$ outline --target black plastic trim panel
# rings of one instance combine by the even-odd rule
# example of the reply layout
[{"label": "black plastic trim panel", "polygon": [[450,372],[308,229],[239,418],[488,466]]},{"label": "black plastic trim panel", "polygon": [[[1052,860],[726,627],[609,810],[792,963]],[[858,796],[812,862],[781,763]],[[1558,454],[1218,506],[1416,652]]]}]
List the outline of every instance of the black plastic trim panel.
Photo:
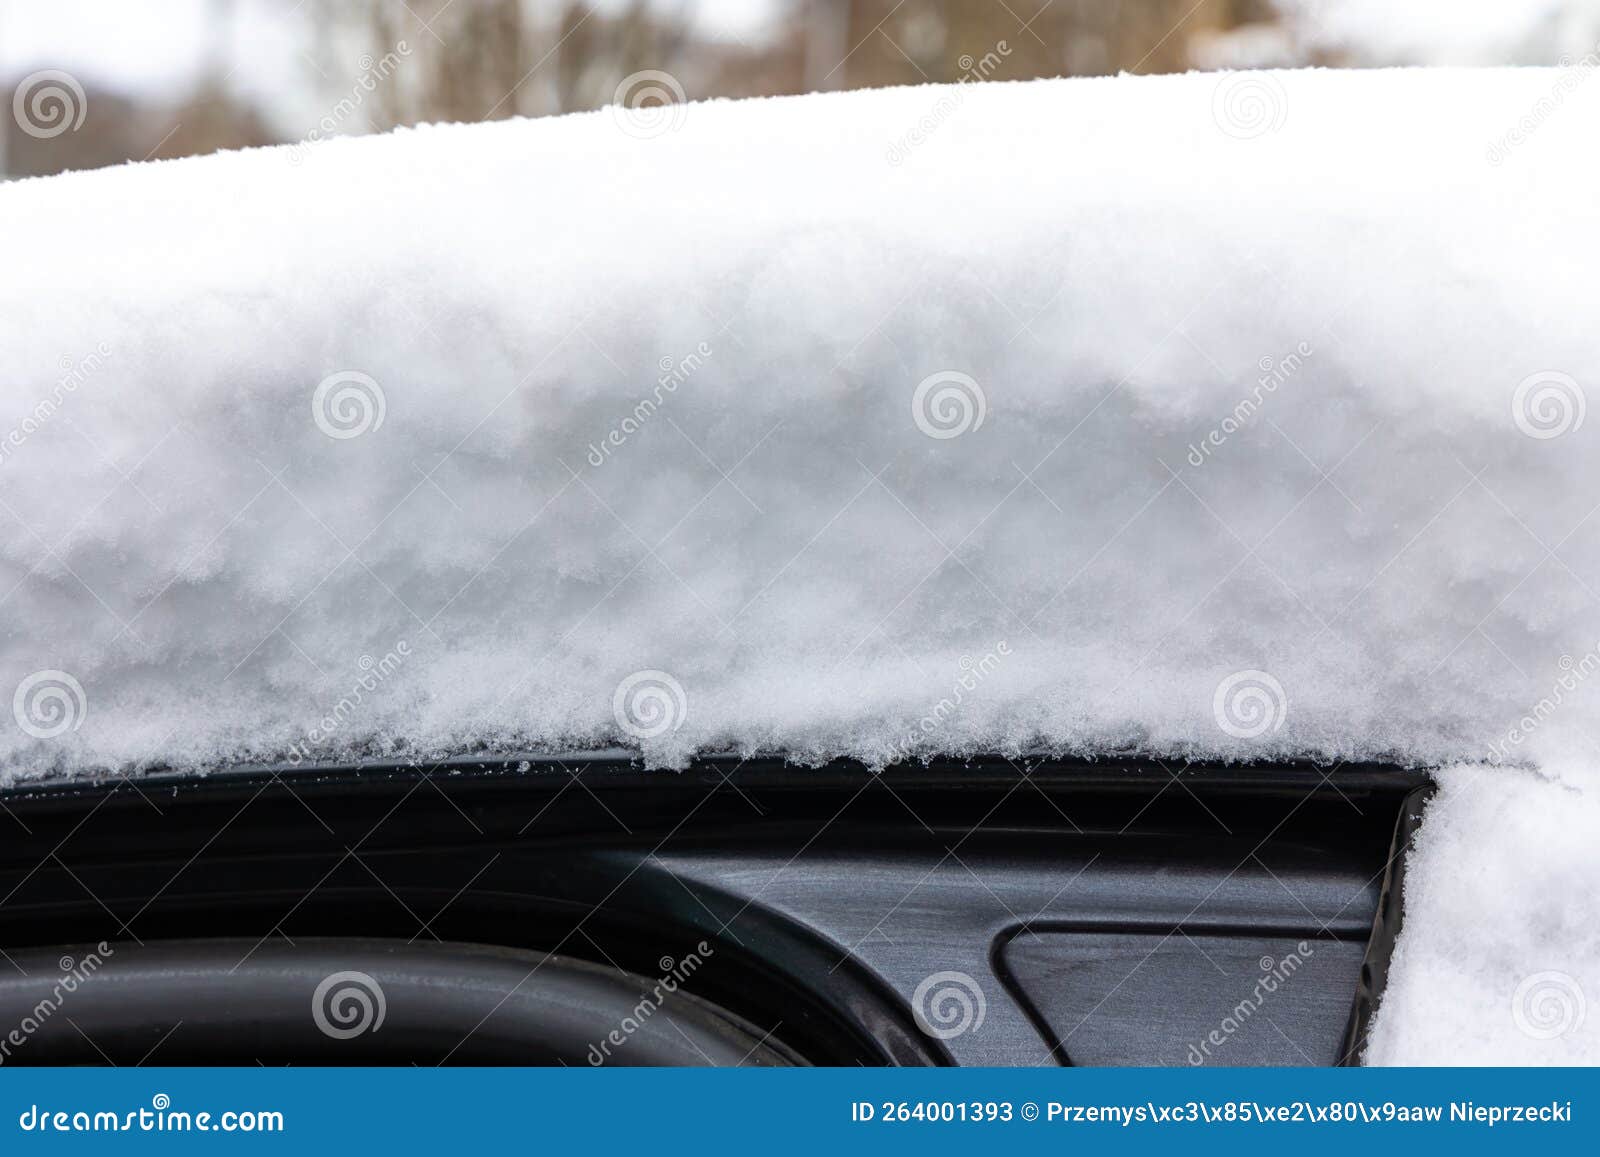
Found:
[{"label": "black plastic trim panel", "polygon": [[[4,1023],[35,1024],[15,1059],[54,1064],[485,1064],[770,1067],[797,1063],[778,1041],[715,1006],[681,991],[659,999],[652,980],[611,967],[559,956],[475,945],[315,937],[293,943],[219,939],[67,946],[12,955],[12,970],[0,974],[0,1016]],[[64,961],[81,981],[65,996],[57,989]],[[64,1016],[38,1016],[59,999]]]},{"label": "black plastic trim panel", "polygon": [[[707,756],[681,771],[647,769],[627,751],[552,757],[462,759],[435,766],[240,768],[199,778],[164,772],[137,778],[25,784],[0,794],[14,832],[0,846],[0,947],[11,952],[68,943],[234,937],[277,946],[307,937],[432,938],[573,956],[647,976],[703,939],[716,953],[687,989],[780,1040],[806,1061],[837,1064],[1038,1064],[1064,1061],[995,964],[997,944],[1035,927],[1211,934],[1291,929],[1359,942],[1370,934],[1400,801],[1426,781],[1425,773],[1377,765],[1226,766],[1130,759],[1080,762],[1034,756],[937,761],[873,771],[849,760],[801,768],[774,757]],[[982,1027],[952,1037],[927,1031],[915,998],[930,975],[954,971],[971,977],[988,1003]]]},{"label": "black plastic trim panel", "polygon": [[1364,1057],[1373,1020],[1386,987],[1404,915],[1404,889],[1408,862],[1421,829],[1424,810],[1436,791],[1431,785],[1416,789],[1407,796],[1401,806],[1376,912],[1341,1058],[1341,1066],[1360,1066]]}]

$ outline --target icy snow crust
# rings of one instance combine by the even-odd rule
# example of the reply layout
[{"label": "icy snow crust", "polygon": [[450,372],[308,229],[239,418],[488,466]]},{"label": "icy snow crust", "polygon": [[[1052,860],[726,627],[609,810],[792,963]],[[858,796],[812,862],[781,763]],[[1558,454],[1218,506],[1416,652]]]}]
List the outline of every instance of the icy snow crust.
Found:
[{"label": "icy snow crust", "polygon": [[[1600,640],[1600,421],[1580,419],[1600,373],[1595,331],[1597,85],[1569,87],[1549,109],[1557,72],[1295,73],[971,85],[690,106],[645,127],[609,110],[553,120],[439,128],[21,182],[0,188],[0,522],[0,692],[17,691],[0,742],[5,777],[246,759],[387,756],[628,742],[667,766],[702,748],[782,749],[801,759],[1029,749],[1264,757],[1533,760],[1586,743],[1600,704],[1588,679]],[[1533,131],[1507,149],[1506,134],[1543,106]],[[1578,670],[1553,712],[1534,709]]]}]

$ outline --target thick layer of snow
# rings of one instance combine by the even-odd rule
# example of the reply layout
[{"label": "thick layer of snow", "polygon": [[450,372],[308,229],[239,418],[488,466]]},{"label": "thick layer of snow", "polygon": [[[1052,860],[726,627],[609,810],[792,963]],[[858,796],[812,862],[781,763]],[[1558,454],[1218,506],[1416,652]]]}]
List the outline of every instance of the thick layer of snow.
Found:
[{"label": "thick layer of snow", "polygon": [[1600,1064],[1600,906],[1594,884],[1600,875],[1600,792],[1523,771],[1479,767],[1459,767],[1441,775],[1441,793],[1427,809],[1407,888],[1404,929],[1366,1059],[1375,1064]]},{"label": "thick layer of snow", "polygon": [[0,422],[0,687],[17,690],[0,753],[8,776],[116,765],[638,740],[659,763],[703,747],[784,748],[804,756],[1029,748],[1424,759],[1479,758],[1498,742],[1514,762],[1586,739],[1593,706],[1564,707],[1506,748],[1508,731],[1600,637],[1600,421],[1581,421],[1600,366],[1592,335],[1596,86],[1576,89],[1492,163],[1490,151],[1548,95],[1559,73],[1479,73],[1294,73],[973,85],[674,107],[652,119],[614,110],[544,121],[433,129],[24,182],[0,188]]}]

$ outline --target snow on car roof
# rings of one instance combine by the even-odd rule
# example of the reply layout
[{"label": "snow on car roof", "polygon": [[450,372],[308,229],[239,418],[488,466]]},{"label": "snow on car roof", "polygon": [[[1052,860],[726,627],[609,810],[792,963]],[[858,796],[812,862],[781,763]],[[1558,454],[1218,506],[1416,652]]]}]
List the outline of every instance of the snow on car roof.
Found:
[{"label": "snow on car roof", "polygon": [[668,766],[701,749],[784,750],[802,759],[1028,750],[1526,762],[1576,750],[1594,722],[1600,622],[1596,439],[1585,401],[1600,376],[1592,335],[1596,89],[1552,70],[1249,73],[926,87],[448,127],[76,174],[1,186],[0,559],[0,685],[15,695],[0,754],[8,779],[96,769],[628,743]]}]

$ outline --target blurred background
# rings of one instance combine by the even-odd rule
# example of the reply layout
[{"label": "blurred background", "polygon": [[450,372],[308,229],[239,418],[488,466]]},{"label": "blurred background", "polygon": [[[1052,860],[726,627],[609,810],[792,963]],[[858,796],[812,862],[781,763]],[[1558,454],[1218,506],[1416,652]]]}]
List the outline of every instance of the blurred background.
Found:
[{"label": "blurred background", "polygon": [[384,131],[400,124],[554,115],[611,104],[625,79],[649,70],[667,73],[675,84],[647,86],[663,100],[734,97],[938,82],[1281,66],[1371,67],[1406,64],[1548,64],[1588,70],[1600,63],[1600,0],[0,0],[0,180],[234,148]]}]

